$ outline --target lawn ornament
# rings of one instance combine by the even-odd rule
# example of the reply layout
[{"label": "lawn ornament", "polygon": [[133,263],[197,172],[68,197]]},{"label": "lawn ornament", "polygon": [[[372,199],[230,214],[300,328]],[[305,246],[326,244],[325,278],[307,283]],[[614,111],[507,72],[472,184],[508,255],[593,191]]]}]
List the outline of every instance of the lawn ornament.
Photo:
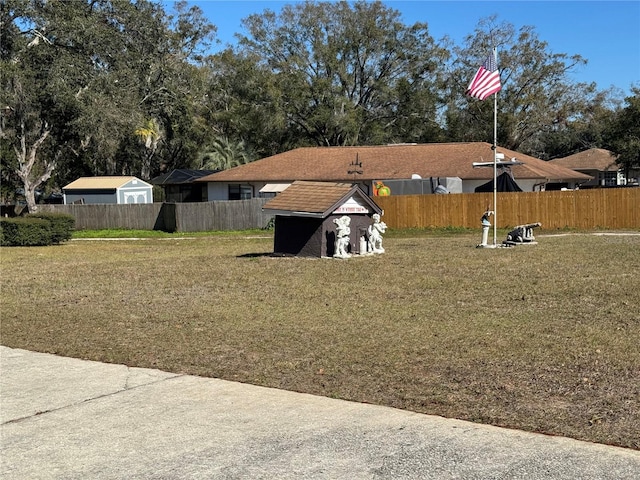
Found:
[{"label": "lawn ornament", "polygon": [[391,195],[391,190],[389,187],[385,186],[383,182],[381,181],[376,181],[374,184],[374,196],[387,196]]},{"label": "lawn ornament", "polygon": [[490,209],[489,205],[481,218],[482,232],[482,238],[481,243],[476,247],[486,247],[487,245],[489,228],[491,227],[490,217],[495,214]]},{"label": "lawn ornament", "polygon": [[516,226],[507,236],[507,239],[502,243],[505,245],[509,245],[536,244],[534,235],[533,234],[533,229],[541,226],[541,222],[538,222]]},{"label": "lawn ornament", "polygon": [[387,225],[383,222],[381,222],[381,217],[378,213],[372,215],[373,222],[370,226],[368,230],[369,238],[369,252],[380,254],[386,252],[382,245],[383,241],[382,234],[386,233]]},{"label": "lawn ornament", "polygon": [[335,252],[334,255],[335,258],[350,258],[351,256],[348,252],[350,241],[350,235],[351,231],[350,226],[351,218],[345,215],[335,219],[333,221],[336,226]]},{"label": "lawn ornament", "polygon": [[359,255],[372,255],[373,253],[371,247],[370,237],[369,232],[369,226],[365,227],[359,227],[358,231],[359,245]]}]

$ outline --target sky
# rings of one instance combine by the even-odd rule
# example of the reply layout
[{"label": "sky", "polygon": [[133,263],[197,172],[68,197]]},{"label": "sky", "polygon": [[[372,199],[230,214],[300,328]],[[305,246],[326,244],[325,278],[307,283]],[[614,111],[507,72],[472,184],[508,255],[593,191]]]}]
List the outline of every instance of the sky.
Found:
[{"label": "sky", "polygon": [[[570,75],[571,79],[580,82],[596,82],[598,88],[603,90],[613,86],[621,89],[628,96],[632,85],[640,87],[640,0],[618,1],[587,1],[583,0],[565,1],[542,0],[536,1],[469,1],[385,0],[386,5],[401,12],[403,22],[408,25],[418,22],[426,22],[431,36],[438,40],[447,35],[458,45],[462,45],[464,37],[474,32],[480,20],[496,14],[498,23],[507,22],[513,24],[517,30],[523,26],[533,26],[540,40],[547,42],[550,52],[581,56],[589,62]],[[217,37],[223,44],[235,44],[234,33],[245,33],[240,22],[249,15],[269,9],[277,13],[285,5],[297,1],[243,0],[188,0],[188,4],[200,6],[209,21],[217,27]],[[164,5],[172,5],[173,1],[164,1]]]}]

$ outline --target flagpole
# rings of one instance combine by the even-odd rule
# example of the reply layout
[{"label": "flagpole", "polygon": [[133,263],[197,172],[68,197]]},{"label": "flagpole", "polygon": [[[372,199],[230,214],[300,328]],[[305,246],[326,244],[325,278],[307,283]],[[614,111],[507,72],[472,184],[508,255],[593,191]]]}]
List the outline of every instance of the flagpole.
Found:
[{"label": "flagpole", "polygon": [[[467,89],[466,94],[484,101],[489,96],[494,95],[494,133],[493,143],[491,147],[493,151],[493,210],[487,211],[487,215],[483,216],[483,235],[482,246],[487,247],[487,241],[488,227],[491,225],[487,218],[492,214],[494,218],[493,248],[497,248],[497,162],[498,158],[497,145],[497,94],[501,89],[501,84],[499,71],[497,65],[497,47],[493,45],[493,51],[479,68],[476,74],[473,78]],[[488,166],[483,161],[481,166]],[[500,158],[505,158],[502,154]]]},{"label": "flagpole", "polygon": [[[493,241],[494,248],[497,246],[497,175],[497,97],[498,91],[494,95],[494,132],[493,151],[494,155],[493,164],[493,204],[494,218]],[[493,51],[494,59],[497,66],[497,47],[494,46]]]}]

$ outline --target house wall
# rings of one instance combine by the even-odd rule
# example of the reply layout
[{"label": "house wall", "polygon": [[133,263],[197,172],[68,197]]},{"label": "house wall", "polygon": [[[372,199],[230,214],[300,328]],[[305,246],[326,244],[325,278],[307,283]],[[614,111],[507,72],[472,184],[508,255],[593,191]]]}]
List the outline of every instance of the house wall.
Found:
[{"label": "house wall", "polygon": [[[538,180],[514,179],[523,192],[545,191],[545,185],[540,185]],[[487,178],[480,180],[462,180],[463,189],[463,193],[474,193],[476,188],[488,182]],[[569,188],[574,188],[571,184]]]},{"label": "house wall", "polygon": [[131,188],[122,188],[118,189],[118,203],[123,204],[140,204],[153,203],[153,196],[151,187],[146,187],[142,188],[138,187]]},{"label": "house wall", "polygon": [[63,190],[64,204],[72,204],[76,201],[82,200],[85,204],[140,204],[153,203],[152,185],[135,178],[118,188],[91,188]]},{"label": "house wall", "polygon": [[[253,189],[253,198],[260,198],[260,190],[269,183],[290,183],[289,181],[283,180],[276,182],[207,182],[207,197],[208,201],[229,200],[229,185],[251,185]],[[367,195],[371,195],[371,187],[370,182],[355,182]],[[345,180],[344,183],[352,183],[349,181]]]},{"label": "house wall", "polygon": [[83,200],[85,204],[140,204],[153,203],[153,197],[151,188],[146,189],[132,189],[123,191],[119,190],[115,193],[95,193],[91,191],[68,193],[64,194],[64,204],[71,204],[76,201]]},{"label": "house wall", "polygon": [[229,200],[228,191],[228,183],[214,182],[207,182],[207,200],[210,201]]},{"label": "house wall", "polygon": [[[324,219],[305,217],[293,217],[277,215],[275,221],[274,246],[274,253],[279,254],[312,257],[332,257],[335,252],[336,226],[333,220],[343,216],[344,215],[330,215]],[[351,214],[350,232],[350,243],[349,252],[353,254],[367,253],[360,251],[360,236],[364,235],[372,221],[371,216],[365,215]]]},{"label": "house wall", "polygon": [[581,184],[582,187],[602,187],[623,186],[627,184],[627,179],[622,170],[600,171],[595,169],[587,170],[580,170],[576,169],[576,171],[589,175],[594,178]]},{"label": "house wall", "polygon": [[136,204],[153,203],[152,185],[136,178],[134,178],[117,189],[118,197],[118,203],[123,204]]},{"label": "house wall", "polygon": [[292,217],[276,215],[275,220],[274,247],[274,253],[278,254],[291,255],[310,257],[319,257],[323,256],[323,239],[323,223],[322,219],[306,217]]},{"label": "house wall", "polygon": [[[225,182],[207,182],[207,197],[208,201],[225,200],[229,200],[229,183]],[[538,180],[516,179],[516,182],[524,192],[544,191],[545,187],[539,185]],[[462,193],[475,193],[475,188],[486,183],[489,179],[480,179],[478,180],[462,180]],[[251,185],[253,188],[253,195],[255,199],[260,196],[259,192],[266,184],[266,182],[244,182],[243,185]],[[370,182],[354,182],[366,193],[371,196],[371,187]],[[574,182],[569,182],[567,187],[574,190],[578,185]],[[348,179],[343,181],[348,184]],[[237,181],[233,184],[239,184]]]},{"label": "house wall", "polygon": [[82,201],[86,204],[118,204],[118,198],[115,191],[105,192],[98,192],[90,190],[74,190],[68,193],[64,192],[64,204],[72,204],[77,201]]},{"label": "house wall", "polygon": [[[349,253],[354,254],[367,253],[360,251],[360,236],[365,235],[368,228],[372,223],[371,215],[359,214],[350,214],[351,221],[350,226],[350,240]],[[323,224],[325,245],[323,255],[330,257],[334,255],[335,251],[336,226],[333,220],[342,217],[342,213],[337,215],[331,215],[326,218]]]},{"label": "house wall", "polygon": [[462,180],[457,177],[433,177],[429,178],[383,180],[384,185],[390,189],[392,195],[432,194],[437,187],[441,186],[447,189],[449,193],[462,193]]},{"label": "house wall", "polygon": [[251,185],[253,193],[253,198],[269,198],[274,195],[261,195],[259,191],[269,183],[292,183],[287,181],[283,181],[279,182],[207,182],[207,189],[208,201],[223,200],[229,200],[229,185]]},{"label": "house wall", "polygon": [[165,200],[168,202],[180,203],[185,202],[207,202],[207,184],[189,183],[187,184],[163,185],[162,187],[165,193]]},{"label": "house wall", "polygon": [[622,171],[604,171],[598,173],[597,177],[598,185],[603,187],[607,187],[620,186],[626,185],[626,179]]},{"label": "house wall", "polygon": [[592,187],[599,186],[600,182],[599,181],[599,174],[598,170],[575,170],[579,172],[583,173],[592,177],[594,177],[592,179],[582,184],[583,187]]}]

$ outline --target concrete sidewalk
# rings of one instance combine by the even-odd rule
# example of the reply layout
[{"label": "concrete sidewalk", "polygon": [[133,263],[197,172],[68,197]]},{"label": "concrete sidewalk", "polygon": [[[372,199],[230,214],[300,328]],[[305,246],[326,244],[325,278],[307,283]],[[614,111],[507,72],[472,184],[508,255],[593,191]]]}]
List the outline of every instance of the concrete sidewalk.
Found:
[{"label": "concrete sidewalk", "polygon": [[88,361],[1,347],[0,379],[1,459],[0,479],[51,479],[475,479],[640,479],[640,452],[424,415],[385,407],[361,404],[219,380]]}]

